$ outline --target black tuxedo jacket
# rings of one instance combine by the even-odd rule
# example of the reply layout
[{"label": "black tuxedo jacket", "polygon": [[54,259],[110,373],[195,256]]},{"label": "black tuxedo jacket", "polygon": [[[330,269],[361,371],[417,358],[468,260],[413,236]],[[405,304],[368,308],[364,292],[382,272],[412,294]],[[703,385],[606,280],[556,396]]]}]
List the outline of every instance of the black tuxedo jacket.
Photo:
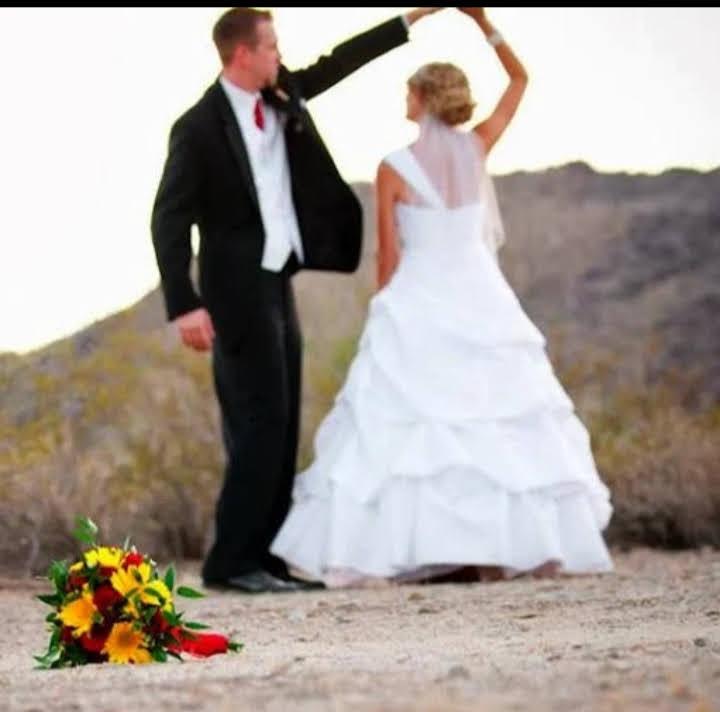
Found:
[{"label": "black tuxedo jacket", "polygon": [[[169,151],[153,207],[151,230],[169,320],[204,305],[210,312],[218,337],[229,346],[240,341],[250,313],[259,306],[261,265],[264,246],[264,229],[246,147],[228,98],[217,80],[197,103],[176,121],[170,132]],[[357,268],[361,253],[362,231],[362,209],[354,193],[340,175],[305,106],[305,101],[317,96],[366,63],[408,40],[407,29],[401,18],[395,18],[346,41],[305,69],[294,71],[281,67],[276,89],[263,91],[265,101],[288,115],[285,130],[292,194],[302,240],[306,269],[352,272]],[[199,294],[190,278],[192,224],[199,226]]]}]

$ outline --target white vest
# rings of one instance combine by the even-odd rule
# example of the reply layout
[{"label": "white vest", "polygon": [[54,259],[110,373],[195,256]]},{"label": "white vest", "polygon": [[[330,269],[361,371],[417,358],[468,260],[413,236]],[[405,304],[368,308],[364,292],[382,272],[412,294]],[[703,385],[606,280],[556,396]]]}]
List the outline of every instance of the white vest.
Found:
[{"label": "white vest", "polygon": [[282,121],[274,109],[263,103],[264,126],[262,130],[256,126],[254,115],[256,101],[260,96],[259,92],[253,94],[240,88],[221,76],[220,81],[227,95],[236,118],[248,152],[249,160],[258,198],[265,234],[264,252],[261,265],[264,269],[275,272],[281,271],[293,249],[299,261],[303,261],[302,242],[292,199],[289,168]]}]

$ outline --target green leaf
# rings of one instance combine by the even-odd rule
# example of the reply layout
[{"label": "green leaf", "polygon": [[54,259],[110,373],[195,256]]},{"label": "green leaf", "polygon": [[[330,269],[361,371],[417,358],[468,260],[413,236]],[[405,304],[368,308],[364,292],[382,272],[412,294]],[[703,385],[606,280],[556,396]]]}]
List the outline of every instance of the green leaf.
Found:
[{"label": "green leaf", "polygon": [[166,654],[182,662],[184,662],[184,660],[181,655],[173,651],[168,650]]},{"label": "green leaf", "polygon": [[73,536],[80,542],[92,546],[96,546],[96,537],[98,532],[98,528],[92,520],[86,517],[76,517],[76,528],[73,532]]},{"label": "green leaf", "polygon": [[61,650],[58,648],[52,650],[41,656],[35,655],[34,658],[39,664],[37,669],[50,669],[58,666],[57,663],[59,663],[61,655]]},{"label": "green leaf", "polygon": [[172,592],[174,587],[175,579],[175,573],[174,566],[170,565],[166,572],[164,577],[164,581],[168,589]]},{"label": "green leaf", "polygon": [[131,595],[126,596],[126,600],[133,605],[136,612],[141,615],[144,609],[140,599],[140,594],[138,589],[134,589],[131,593]]},{"label": "green leaf", "polygon": [[162,615],[170,626],[178,626],[181,622],[181,615],[171,611],[162,611]]},{"label": "green leaf", "polygon": [[49,643],[49,647],[48,652],[53,652],[59,648],[60,638],[60,628],[56,627],[51,636]]},{"label": "green leaf", "polygon": [[57,593],[64,593],[66,586],[68,575],[68,562],[64,560],[60,561],[53,561],[50,566],[48,572],[48,578],[52,581],[55,586]]},{"label": "green leaf", "polygon": [[51,668],[51,664],[47,660],[46,656],[42,656],[34,655],[33,657],[37,662],[35,669],[45,670]]},{"label": "green leaf", "polygon": [[239,642],[230,641],[228,644],[228,650],[232,651],[233,652],[239,652],[244,648],[244,644]]},{"label": "green leaf", "polygon": [[203,598],[205,595],[189,587],[181,586],[176,591],[177,595],[188,598]]},{"label": "green leaf", "polygon": [[46,594],[36,595],[37,599],[46,604],[54,607],[59,605],[62,601],[61,597],[57,594]]},{"label": "green leaf", "polygon": [[162,606],[165,602],[165,597],[156,589],[149,585],[144,587],[144,592],[151,594]]},{"label": "green leaf", "polygon": [[87,578],[91,589],[94,590],[95,588],[100,582],[102,578],[100,574],[100,567],[99,565],[85,571],[85,575]]},{"label": "green leaf", "polygon": [[161,648],[155,648],[151,651],[151,655],[154,660],[158,662],[167,662],[167,655],[166,651]]},{"label": "green leaf", "polygon": [[70,666],[74,666],[86,664],[88,661],[88,656],[86,652],[78,646],[74,645],[65,648],[65,659],[63,662]]},{"label": "green leaf", "polygon": [[183,624],[185,628],[193,630],[200,630],[209,629],[210,626],[197,622],[187,622]]}]

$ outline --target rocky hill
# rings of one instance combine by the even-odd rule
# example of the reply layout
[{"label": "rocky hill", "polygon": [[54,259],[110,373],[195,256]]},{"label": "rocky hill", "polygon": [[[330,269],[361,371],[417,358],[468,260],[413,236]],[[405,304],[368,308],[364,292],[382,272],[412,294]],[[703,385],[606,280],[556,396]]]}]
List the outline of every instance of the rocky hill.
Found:
[{"label": "rocky hill", "polygon": [[[165,543],[167,551],[201,554],[222,456],[207,358],[182,349],[166,322],[158,291],[154,291],[132,307],[26,356],[0,353],[0,543],[0,561],[22,561],[31,567],[67,542],[75,514],[92,512],[105,522],[104,531],[126,532],[130,525],[142,537]],[[705,173],[678,169],[658,175],[600,174],[581,162],[534,173],[516,173],[495,179],[508,240],[501,254],[502,267],[528,313],[547,336],[552,359],[583,415],[590,412],[598,397],[621,388],[647,389],[669,380],[681,380],[693,408],[707,408],[720,403],[720,169]],[[374,285],[374,200],[369,184],[354,186],[366,209],[366,233],[362,266],[354,276],[302,272],[296,279],[306,349],[301,465],[311,456],[312,435],[346,372]]]}]

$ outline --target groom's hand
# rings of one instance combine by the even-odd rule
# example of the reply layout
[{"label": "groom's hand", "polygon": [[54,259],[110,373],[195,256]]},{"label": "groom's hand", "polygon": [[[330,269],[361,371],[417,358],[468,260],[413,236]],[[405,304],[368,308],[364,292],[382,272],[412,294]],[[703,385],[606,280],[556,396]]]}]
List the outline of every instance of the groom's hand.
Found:
[{"label": "groom's hand", "polygon": [[215,334],[214,328],[209,314],[205,308],[199,308],[180,316],[173,321],[177,326],[182,340],[185,345],[199,351],[206,351],[210,350]]},{"label": "groom's hand", "polygon": [[418,8],[409,12],[405,16],[408,26],[412,25],[418,20],[429,15],[447,8],[441,7],[430,7],[426,8]]}]

